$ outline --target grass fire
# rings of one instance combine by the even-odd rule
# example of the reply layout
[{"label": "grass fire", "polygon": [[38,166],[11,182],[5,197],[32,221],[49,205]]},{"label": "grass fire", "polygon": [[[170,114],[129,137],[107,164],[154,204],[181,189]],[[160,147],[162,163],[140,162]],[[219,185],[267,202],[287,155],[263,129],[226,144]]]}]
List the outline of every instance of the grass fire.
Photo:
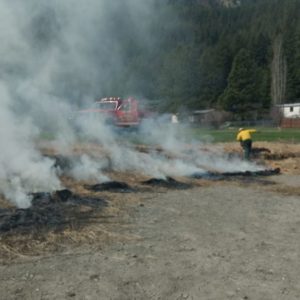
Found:
[{"label": "grass fire", "polygon": [[110,299],[114,300],[151,299],[181,300],[204,299],[300,299],[299,275],[300,223],[300,169],[299,98],[299,54],[297,26],[300,5],[297,1],[195,0],[186,1],[130,0],[115,1],[103,0],[26,0],[0,0],[0,7],[0,142],[0,298],[5,300],[26,299]]}]

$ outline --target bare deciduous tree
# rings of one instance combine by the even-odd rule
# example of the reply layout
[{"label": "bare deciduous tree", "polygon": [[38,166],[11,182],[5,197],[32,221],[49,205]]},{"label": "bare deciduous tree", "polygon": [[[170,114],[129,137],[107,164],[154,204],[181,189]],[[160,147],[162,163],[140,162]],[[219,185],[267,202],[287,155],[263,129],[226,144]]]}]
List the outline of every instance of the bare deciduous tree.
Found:
[{"label": "bare deciduous tree", "polygon": [[274,106],[283,103],[285,99],[286,85],[287,66],[285,56],[284,58],[283,50],[282,35],[280,35],[275,38],[273,46],[273,58],[271,68],[272,79],[271,90],[272,102]]}]

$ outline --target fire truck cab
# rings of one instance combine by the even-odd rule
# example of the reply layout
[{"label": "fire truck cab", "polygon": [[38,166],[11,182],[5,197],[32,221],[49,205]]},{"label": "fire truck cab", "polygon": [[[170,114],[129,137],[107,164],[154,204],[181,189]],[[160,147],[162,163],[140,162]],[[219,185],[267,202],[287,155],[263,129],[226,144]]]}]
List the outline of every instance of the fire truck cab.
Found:
[{"label": "fire truck cab", "polygon": [[117,97],[106,97],[108,98],[103,98],[95,102],[92,111],[96,113],[102,113],[108,122],[114,125],[122,127],[138,126],[140,123],[140,115],[138,107],[138,101],[131,97],[124,99]]}]

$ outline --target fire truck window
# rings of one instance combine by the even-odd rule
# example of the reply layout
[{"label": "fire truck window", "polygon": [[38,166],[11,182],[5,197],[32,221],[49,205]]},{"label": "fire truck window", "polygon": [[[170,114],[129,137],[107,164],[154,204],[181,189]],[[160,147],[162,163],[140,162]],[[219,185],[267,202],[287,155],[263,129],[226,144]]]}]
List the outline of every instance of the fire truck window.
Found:
[{"label": "fire truck window", "polygon": [[122,105],[121,110],[126,112],[130,111],[131,108],[130,103],[126,103]]},{"label": "fire truck window", "polygon": [[100,102],[99,104],[98,102],[96,108],[104,110],[115,110],[117,105],[116,102]]}]

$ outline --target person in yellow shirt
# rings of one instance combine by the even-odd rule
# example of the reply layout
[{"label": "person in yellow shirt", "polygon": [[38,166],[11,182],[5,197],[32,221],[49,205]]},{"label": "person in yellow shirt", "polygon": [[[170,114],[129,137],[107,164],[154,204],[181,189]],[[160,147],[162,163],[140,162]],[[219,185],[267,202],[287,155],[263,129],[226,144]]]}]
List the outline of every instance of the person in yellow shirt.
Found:
[{"label": "person in yellow shirt", "polygon": [[255,129],[248,129],[240,128],[236,138],[240,143],[243,149],[244,153],[244,159],[249,160],[250,160],[250,157],[252,149],[252,139],[251,134],[257,132]]}]

